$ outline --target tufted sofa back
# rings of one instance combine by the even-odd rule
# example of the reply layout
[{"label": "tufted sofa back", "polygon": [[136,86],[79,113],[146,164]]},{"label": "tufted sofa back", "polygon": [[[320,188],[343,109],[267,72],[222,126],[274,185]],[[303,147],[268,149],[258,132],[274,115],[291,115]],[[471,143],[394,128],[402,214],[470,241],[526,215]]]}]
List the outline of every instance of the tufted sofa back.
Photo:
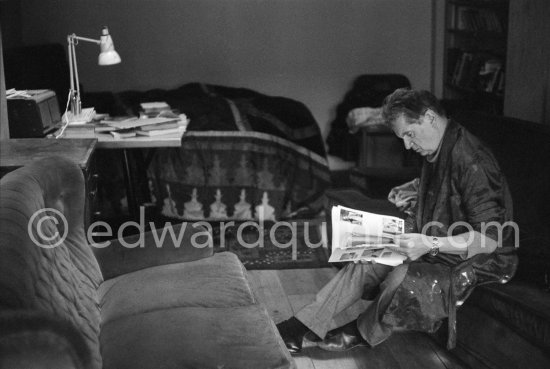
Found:
[{"label": "tufted sofa back", "polygon": [[84,227],[84,212],[85,192],[83,175],[79,167],[69,160],[61,157],[51,157],[36,162],[7,174],[0,180],[0,310],[27,310],[43,312],[72,324],[82,333],[90,352],[90,360],[84,367],[101,368],[102,364],[99,347],[100,312],[96,290],[102,281],[102,276],[96,260],[85,238]]}]

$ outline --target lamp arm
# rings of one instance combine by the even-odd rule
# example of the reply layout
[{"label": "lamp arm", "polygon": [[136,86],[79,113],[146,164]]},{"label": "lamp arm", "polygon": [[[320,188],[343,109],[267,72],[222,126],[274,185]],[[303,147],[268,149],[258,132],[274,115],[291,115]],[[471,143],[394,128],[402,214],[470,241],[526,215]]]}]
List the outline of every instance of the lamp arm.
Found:
[{"label": "lamp arm", "polygon": [[78,36],[76,34],[72,34],[67,37],[71,40],[68,42],[73,42],[74,44],[74,40],[78,40],[83,41],[90,42],[98,44],[100,44],[100,40],[94,39]]},{"label": "lamp arm", "polygon": [[70,35],[67,37],[68,47],[69,64],[70,70],[70,85],[71,95],[74,90],[74,70],[73,63],[74,65],[73,48],[73,41]]},{"label": "lamp arm", "polygon": [[81,100],[80,91],[80,87],[78,70],[77,63],[75,44],[76,43],[72,43],[71,45],[74,65],[73,66],[74,70],[75,82],[75,88],[76,92],[77,102],[76,114],[78,115],[81,113],[80,98]]},{"label": "lamp arm", "polygon": [[70,73],[70,89],[71,87],[69,98],[70,99],[71,111],[74,116],[77,116],[81,114],[81,102],[79,80],[78,70],[76,56],[75,44],[76,44],[75,40],[80,40],[99,43],[99,41],[97,40],[80,37],[74,34],[67,36],[68,46],[69,59]]}]

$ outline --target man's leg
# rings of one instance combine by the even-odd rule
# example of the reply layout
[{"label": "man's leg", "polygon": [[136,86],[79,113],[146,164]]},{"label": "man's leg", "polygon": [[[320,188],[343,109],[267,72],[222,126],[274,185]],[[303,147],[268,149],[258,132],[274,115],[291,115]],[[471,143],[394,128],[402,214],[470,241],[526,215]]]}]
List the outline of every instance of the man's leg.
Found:
[{"label": "man's leg", "polygon": [[408,270],[408,264],[404,264],[396,267],[388,274],[386,279],[381,283],[380,288],[381,292],[373,302],[357,319],[357,328],[365,340],[372,346],[378,345],[390,336],[393,330],[392,326],[382,323],[382,319],[383,315],[389,306],[394,295],[397,289],[405,277]]},{"label": "man's leg", "polygon": [[322,350],[332,351],[344,351],[359,346],[363,346],[367,344],[374,346],[382,342],[391,335],[393,327],[386,325],[381,322],[383,314],[388,307],[398,287],[403,280],[408,269],[408,265],[400,265],[389,272],[386,277],[380,284],[381,291],[377,297],[357,319],[358,320],[349,323],[342,327],[332,331],[333,334],[317,344]]},{"label": "man's leg", "polygon": [[340,270],[335,277],[318,292],[314,301],[300,310],[295,317],[300,321],[319,337],[324,338],[330,327],[333,317],[360,299],[363,293],[365,286],[376,287],[383,281],[393,268],[382,264],[360,264],[348,263],[345,267]]}]

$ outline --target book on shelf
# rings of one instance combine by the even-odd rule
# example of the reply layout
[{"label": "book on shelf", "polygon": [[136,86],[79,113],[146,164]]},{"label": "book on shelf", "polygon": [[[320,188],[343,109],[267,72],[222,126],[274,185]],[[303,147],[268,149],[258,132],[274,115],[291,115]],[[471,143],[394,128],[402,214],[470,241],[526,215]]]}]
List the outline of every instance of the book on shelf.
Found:
[{"label": "book on shelf", "polygon": [[490,92],[494,92],[493,86],[495,81],[491,79],[499,77],[494,74],[501,68],[502,62],[490,54],[485,52],[462,52],[461,56],[457,58],[450,81],[452,85],[465,89]]},{"label": "book on shelf", "polygon": [[352,262],[365,261],[393,266],[401,264],[408,258],[390,248],[397,246],[394,242],[396,235],[404,233],[404,220],[400,218],[366,212],[341,206],[335,206],[331,209],[332,221],[332,252],[328,262]]},{"label": "book on shelf", "polygon": [[500,20],[495,12],[489,9],[478,9],[466,6],[461,6],[456,9],[457,18],[456,16],[456,23],[454,26],[457,30],[473,32],[488,32],[503,33],[503,28]]},{"label": "book on shelf", "polygon": [[465,87],[466,83],[465,82],[469,75],[474,55],[468,52],[464,52],[459,59],[455,68],[452,81],[453,85]]},{"label": "book on shelf", "polygon": [[481,69],[479,73],[480,77],[481,88],[486,92],[491,93],[498,93],[499,82],[503,76],[503,70],[502,61],[498,59],[493,59],[491,60],[487,60],[484,65]]}]

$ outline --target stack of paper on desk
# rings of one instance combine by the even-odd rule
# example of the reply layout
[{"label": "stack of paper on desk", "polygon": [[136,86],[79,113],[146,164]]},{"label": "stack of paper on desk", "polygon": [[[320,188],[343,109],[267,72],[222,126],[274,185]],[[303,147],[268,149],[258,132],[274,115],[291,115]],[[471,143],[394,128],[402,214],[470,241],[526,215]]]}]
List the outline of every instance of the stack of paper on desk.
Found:
[{"label": "stack of paper on desk", "polygon": [[164,123],[160,123],[148,125],[140,126],[136,131],[138,135],[147,136],[158,136],[174,134],[181,133],[185,133],[188,123],[188,119],[184,114],[180,114],[177,121],[169,121]]},{"label": "stack of paper on desk", "polygon": [[181,119],[178,117],[172,117],[168,118],[164,117],[157,117],[153,118],[136,118],[122,121],[118,122],[112,122],[108,124],[118,129],[140,128],[148,126],[152,129],[155,127],[161,127],[159,125],[173,122],[177,122]]},{"label": "stack of paper on desk", "polygon": [[145,102],[140,104],[141,109],[142,109],[144,114],[149,117],[153,117],[157,116],[161,113],[163,112],[167,112],[171,110],[170,106],[165,102]]},{"label": "stack of paper on desk", "polygon": [[[102,120],[102,123],[112,128],[111,134],[116,138],[132,137],[138,135],[147,136],[157,136],[184,133],[188,123],[187,117],[183,114],[177,116],[146,118],[139,118],[135,117],[127,118],[120,118],[106,119]],[[129,133],[134,133],[131,137]]]}]

